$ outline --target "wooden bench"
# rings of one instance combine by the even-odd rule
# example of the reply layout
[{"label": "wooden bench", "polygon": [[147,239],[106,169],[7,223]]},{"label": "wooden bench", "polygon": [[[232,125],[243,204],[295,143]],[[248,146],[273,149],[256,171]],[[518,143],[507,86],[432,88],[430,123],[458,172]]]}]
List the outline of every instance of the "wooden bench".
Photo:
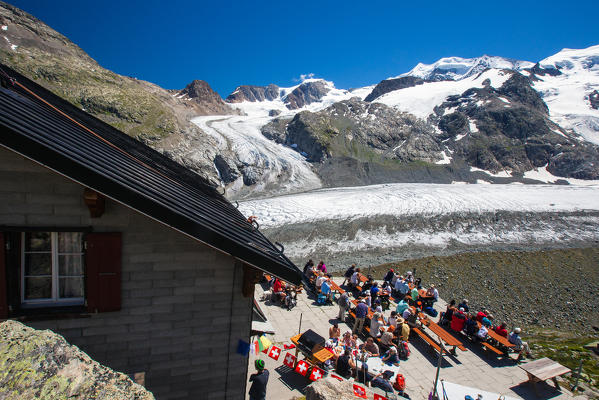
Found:
[{"label": "wooden bench", "polygon": [[438,352],[440,353],[442,352],[441,348],[438,343],[437,343],[431,338],[419,329],[417,327],[413,327],[411,330],[417,334],[427,343],[434,349]]},{"label": "wooden bench", "polygon": [[486,342],[482,342],[482,346],[501,356],[505,354],[500,350],[496,348],[490,344]]}]

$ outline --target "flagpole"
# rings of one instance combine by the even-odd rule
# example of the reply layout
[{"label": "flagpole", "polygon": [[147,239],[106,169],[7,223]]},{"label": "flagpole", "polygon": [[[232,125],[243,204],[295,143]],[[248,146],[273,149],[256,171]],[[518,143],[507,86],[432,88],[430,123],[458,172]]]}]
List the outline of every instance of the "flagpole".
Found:
[{"label": "flagpole", "polygon": [[440,337],[438,336],[439,343],[440,345],[440,349],[441,349],[439,353],[438,362],[435,379],[433,389],[433,394],[432,398],[435,400],[439,400],[439,398],[437,394],[437,388],[440,370],[442,362],[443,353],[445,352],[445,348],[442,341]]}]

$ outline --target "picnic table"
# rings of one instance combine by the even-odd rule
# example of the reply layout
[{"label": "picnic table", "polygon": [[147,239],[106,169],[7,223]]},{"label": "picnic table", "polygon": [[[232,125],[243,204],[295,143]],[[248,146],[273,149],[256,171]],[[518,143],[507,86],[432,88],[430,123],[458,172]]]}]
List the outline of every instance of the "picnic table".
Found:
[{"label": "picnic table", "polygon": [[[515,347],[515,344],[511,343],[507,338],[498,334],[493,330],[492,329],[488,329],[488,335],[494,340],[501,345],[508,349]],[[477,321],[477,323],[479,330],[482,325],[481,323]]]},{"label": "picnic table", "polygon": [[527,373],[529,380],[538,396],[538,389],[536,385],[537,382],[544,381],[548,379],[552,379],[557,390],[561,390],[556,377],[566,374],[572,371],[570,369],[546,357],[518,366]]},{"label": "picnic table", "polygon": [[320,349],[315,352],[309,351],[305,351],[301,348],[304,347],[299,343],[299,339],[302,334],[300,333],[290,338],[293,344],[295,344],[296,350],[295,354],[297,363],[297,359],[298,351],[301,351],[309,362],[312,364],[323,363],[330,359],[334,357],[333,353],[332,353],[324,348]]},{"label": "picnic table", "polygon": [[[400,365],[390,365],[382,361],[382,357],[369,357],[366,361],[367,366],[369,375],[375,376],[387,370],[393,372],[393,376],[389,379],[392,383],[395,379],[395,375],[400,372]],[[359,372],[362,365],[362,361],[356,360],[356,368]]]},{"label": "picnic table", "polygon": [[462,342],[456,338],[424,314],[420,312],[419,317],[423,326],[427,328],[445,342],[446,345],[452,347],[450,351],[451,355],[456,355],[456,347],[463,351],[467,351]]},{"label": "picnic table", "polygon": [[332,280],[329,280],[331,289],[331,292],[334,300],[334,297],[335,293],[341,294],[345,292],[341,287]]}]

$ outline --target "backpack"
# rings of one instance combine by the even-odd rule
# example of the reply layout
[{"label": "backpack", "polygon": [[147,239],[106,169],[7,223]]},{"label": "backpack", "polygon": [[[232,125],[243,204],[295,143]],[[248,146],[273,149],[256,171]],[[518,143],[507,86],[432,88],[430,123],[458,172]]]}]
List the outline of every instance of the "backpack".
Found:
[{"label": "backpack", "polygon": [[338,304],[340,307],[347,308],[349,305],[349,298],[342,295],[343,296],[340,296],[338,300]]},{"label": "backpack", "polygon": [[409,346],[408,348],[408,343],[404,341],[400,341],[398,348],[398,356],[403,359],[407,359],[409,357],[410,353]]},{"label": "backpack", "polygon": [[395,389],[400,392],[402,392],[404,391],[406,386],[405,381],[405,379],[403,375],[397,372],[395,381],[393,384],[394,389]]},{"label": "backpack", "polygon": [[424,307],[424,312],[433,317],[436,317],[438,313],[433,307],[427,306],[429,307]]}]

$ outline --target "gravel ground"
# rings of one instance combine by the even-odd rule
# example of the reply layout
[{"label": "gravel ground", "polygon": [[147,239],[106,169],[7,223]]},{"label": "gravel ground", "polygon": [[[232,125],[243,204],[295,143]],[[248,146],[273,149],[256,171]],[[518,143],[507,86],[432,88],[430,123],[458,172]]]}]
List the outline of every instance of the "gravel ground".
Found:
[{"label": "gravel ground", "polygon": [[416,274],[426,284],[434,283],[438,287],[441,297],[446,300],[468,298],[472,309],[488,308],[498,322],[508,322],[510,328],[521,326],[526,330],[553,329],[581,335],[598,334],[592,327],[599,325],[599,247],[573,249],[530,251],[500,251],[465,253],[446,256],[435,256],[380,265],[371,269],[372,275],[380,280],[389,267],[405,272],[416,268]]}]

